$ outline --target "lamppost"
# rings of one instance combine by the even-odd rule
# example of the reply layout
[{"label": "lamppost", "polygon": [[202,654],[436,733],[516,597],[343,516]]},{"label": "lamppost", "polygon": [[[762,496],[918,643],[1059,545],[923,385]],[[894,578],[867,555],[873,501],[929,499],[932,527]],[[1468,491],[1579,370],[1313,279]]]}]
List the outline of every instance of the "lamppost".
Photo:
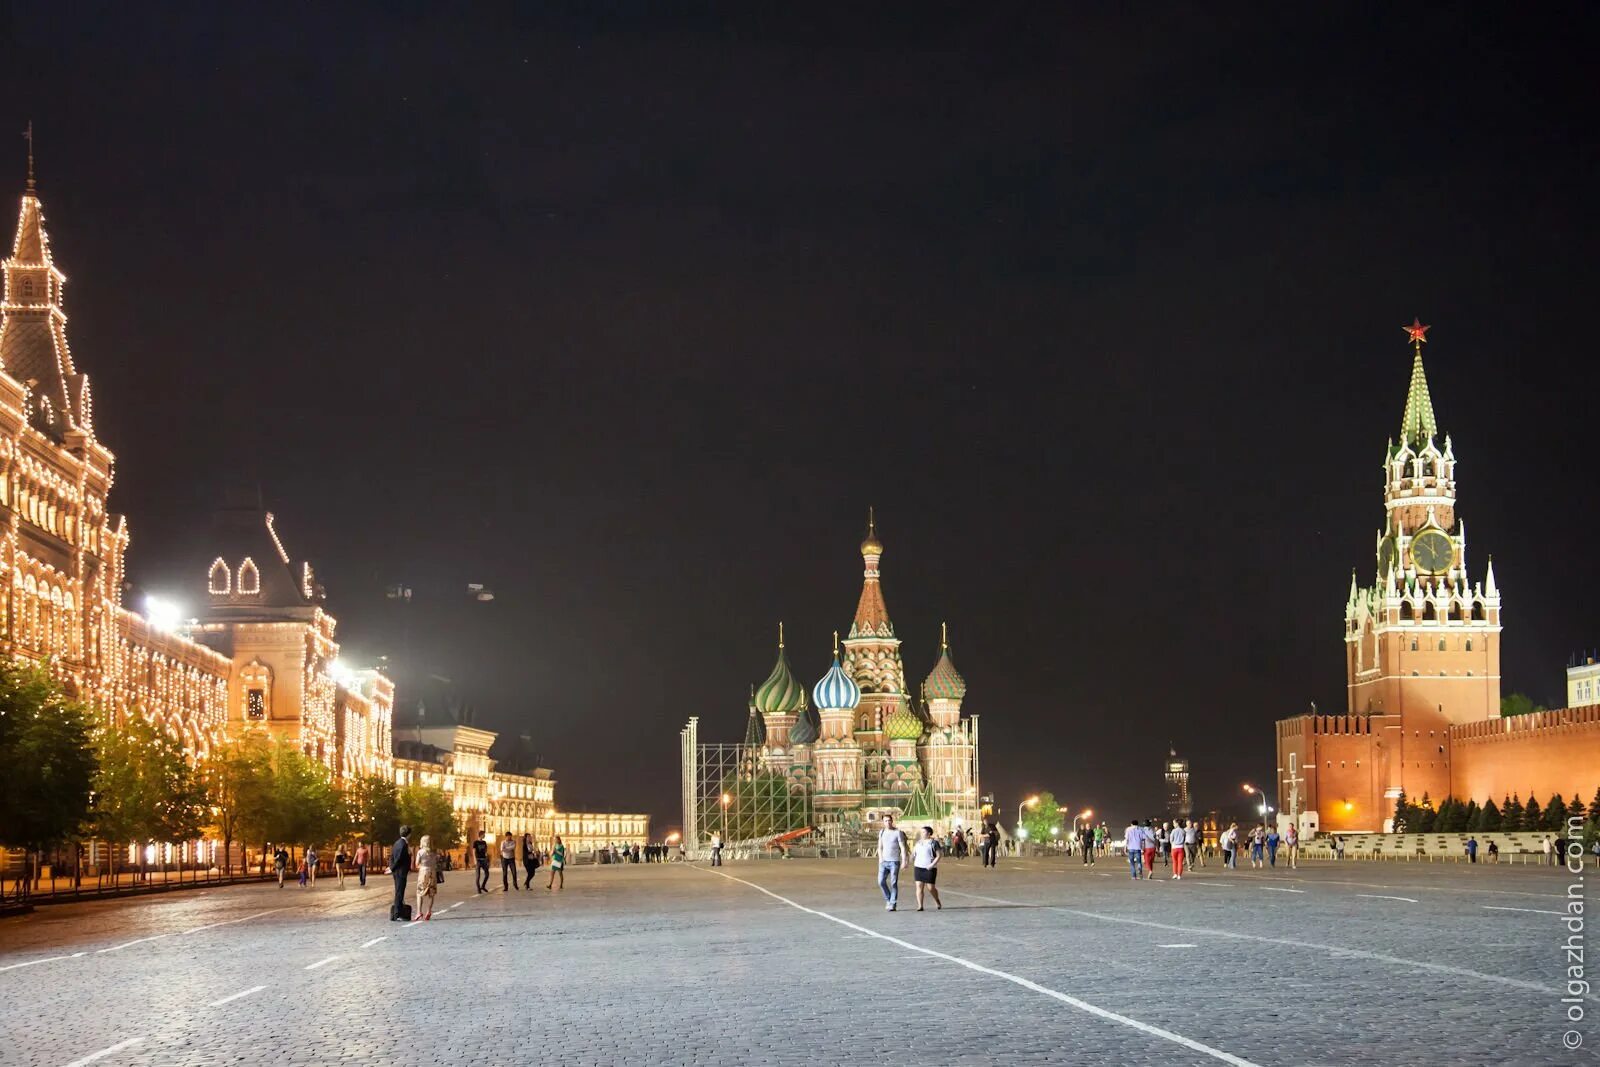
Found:
[{"label": "lamppost", "polygon": [[1268,815],[1276,810],[1273,806],[1268,803],[1265,792],[1246,782],[1243,786],[1244,792],[1259,798],[1260,803],[1258,809],[1261,815],[1263,827],[1266,828]]},{"label": "lamppost", "polygon": [[1019,803],[1017,819],[1018,854],[1021,855],[1021,843],[1027,839],[1026,829],[1022,826],[1022,812],[1024,807],[1032,808],[1037,806],[1040,798],[1037,794]]},{"label": "lamppost", "polygon": [[732,799],[730,794],[725,792],[721,796],[720,800],[722,811],[722,825],[721,829],[724,845],[727,845],[727,828],[728,808]]}]

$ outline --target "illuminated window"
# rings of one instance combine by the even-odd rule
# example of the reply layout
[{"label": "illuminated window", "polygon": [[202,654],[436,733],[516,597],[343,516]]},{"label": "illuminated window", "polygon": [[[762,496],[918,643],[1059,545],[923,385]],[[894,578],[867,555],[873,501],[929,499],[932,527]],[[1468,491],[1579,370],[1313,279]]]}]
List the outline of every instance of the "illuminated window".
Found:
[{"label": "illuminated window", "polygon": [[231,592],[231,573],[226,563],[219,556],[211,566],[208,577],[208,591],[214,595],[220,594],[225,595]]},{"label": "illuminated window", "polygon": [[258,569],[250,557],[246,557],[239,567],[236,586],[237,593],[241,595],[256,595],[260,593],[260,577]]},{"label": "illuminated window", "polygon": [[258,688],[250,688],[247,693],[247,717],[251,720],[263,720],[266,716],[266,697],[265,690]]}]

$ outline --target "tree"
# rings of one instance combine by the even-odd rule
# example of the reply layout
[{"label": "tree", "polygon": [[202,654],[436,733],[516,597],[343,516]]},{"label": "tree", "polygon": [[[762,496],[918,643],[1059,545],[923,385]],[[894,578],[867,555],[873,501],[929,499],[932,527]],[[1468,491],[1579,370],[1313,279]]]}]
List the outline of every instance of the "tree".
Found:
[{"label": "tree", "polygon": [[1393,816],[1393,828],[1395,833],[1404,832],[1412,825],[1411,808],[1409,804],[1407,795],[1402,788],[1397,798]]},{"label": "tree", "polygon": [[1503,696],[1501,702],[1501,717],[1508,717],[1548,710],[1542,704],[1538,704],[1528,695],[1521,693],[1511,693]]},{"label": "tree", "polygon": [[1423,833],[1434,832],[1437,815],[1431,802],[1429,794],[1426,790],[1416,810],[1415,821],[1413,825],[1414,832]]},{"label": "tree", "polygon": [[[185,841],[198,837],[206,817],[207,799],[200,776],[189,762],[180,741],[135,714],[124,724],[100,728],[95,739],[98,761],[92,822],[95,833],[109,843],[145,843]],[[141,865],[146,857],[141,850]]]},{"label": "tree", "polygon": [[1543,819],[1543,828],[1558,833],[1562,833],[1566,830],[1567,812],[1567,807],[1561,794],[1557,793],[1553,796],[1545,808]]},{"label": "tree", "polygon": [[393,840],[401,823],[398,789],[391,780],[376,776],[365,776],[354,781],[347,793],[351,818],[351,830],[358,839],[367,841],[375,847],[380,858],[385,842]]},{"label": "tree", "polygon": [[1504,801],[1502,809],[1502,830],[1509,832],[1513,832],[1522,830],[1523,809],[1518,794],[1513,794]]},{"label": "tree", "polygon": [[1571,801],[1568,805],[1567,812],[1568,820],[1576,819],[1580,825],[1588,820],[1589,815],[1579,793],[1575,792]]},{"label": "tree", "polygon": [[1461,833],[1467,831],[1469,820],[1476,811],[1476,805],[1472,803],[1470,807],[1451,796],[1446,799],[1445,805],[1441,806],[1437,828],[1440,832]]},{"label": "tree", "polygon": [[398,819],[412,828],[414,841],[419,841],[422,835],[430,835],[432,848],[446,852],[461,844],[461,827],[450,799],[439,787],[412,784],[400,789],[398,797]]},{"label": "tree", "polygon": [[1486,832],[1496,832],[1501,829],[1502,817],[1500,810],[1491,797],[1485,804],[1482,810],[1481,829]]},{"label": "tree", "polygon": [[267,836],[273,841],[290,847],[322,844],[334,837],[348,826],[349,820],[343,798],[334,786],[331,773],[327,767],[286,741],[280,741],[274,749],[272,759],[273,770]]},{"label": "tree", "polygon": [[1447,795],[1438,805],[1434,827],[1436,832],[1452,832],[1452,824],[1455,816],[1456,802],[1452,795]]},{"label": "tree", "polygon": [[1478,805],[1475,799],[1468,801],[1465,811],[1466,817],[1465,828],[1466,832],[1478,832],[1483,830],[1483,810]]},{"label": "tree", "polygon": [[29,851],[31,871],[33,854],[74,835],[81,829],[89,810],[96,767],[90,712],[79,702],[69,697],[42,667],[22,667],[0,659],[0,769],[0,843]]},{"label": "tree", "polygon": [[1062,814],[1058,812],[1059,802],[1050,791],[1039,793],[1037,803],[1023,808],[1021,826],[1027,830],[1027,839],[1046,844],[1057,837],[1052,831],[1059,831],[1062,827]]},{"label": "tree", "polygon": [[1542,812],[1537,800],[1530,792],[1530,798],[1523,809],[1519,828],[1525,831],[1537,830],[1542,827]]},{"label": "tree", "polygon": [[212,813],[211,824],[224,842],[224,868],[231,864],[231,846],[234,841],[266,840],[272,794],[272,757],[270,749],[260,734],[252,734],[244,739],[218,748],[199,767]]}]

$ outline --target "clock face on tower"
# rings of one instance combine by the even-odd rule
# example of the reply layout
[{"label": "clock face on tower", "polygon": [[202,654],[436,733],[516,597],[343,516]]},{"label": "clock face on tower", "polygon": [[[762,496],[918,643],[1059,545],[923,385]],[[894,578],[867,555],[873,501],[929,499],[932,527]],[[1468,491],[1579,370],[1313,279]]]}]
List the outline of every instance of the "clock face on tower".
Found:
[{"label": "clock face on tower", "polygon": [[1394,568],[1398,555],[1395,538],[1391,535],[1383,538],[1379,546],[1377,557],[1379,578],[1383,578]]},{"label": "clock face on tower", "polygon": [[1454,546],[1449,536],[1437,529],[1428,529],[1417,535],[1411,542],[1411,554],[1413,562],[1418,570],[1432,574],[1439,574],[1448,570],[1453,562]]}]

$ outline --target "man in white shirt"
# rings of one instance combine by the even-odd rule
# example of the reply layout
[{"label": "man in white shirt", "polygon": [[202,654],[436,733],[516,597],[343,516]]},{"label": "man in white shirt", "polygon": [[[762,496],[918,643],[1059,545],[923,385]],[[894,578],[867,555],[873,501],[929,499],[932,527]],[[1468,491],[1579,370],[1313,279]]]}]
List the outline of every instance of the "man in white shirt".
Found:
[{"label": "man in white shirt", "polygon": [[880,831],[878,842],[879,875],[878,883],[886,902],[886,911],[897,911],[898,879],[901,866],[910,860],[904,833],[896,827],[892,815],[884,815],[884,826]]},{"label": "man in white shirt", "polygon": [[1125,851],[1130,863],[1133,879],[1140,880],[1142,873],[1142,859],[1144,832],[1136,819],[1131,821],[1125,831]]}]

